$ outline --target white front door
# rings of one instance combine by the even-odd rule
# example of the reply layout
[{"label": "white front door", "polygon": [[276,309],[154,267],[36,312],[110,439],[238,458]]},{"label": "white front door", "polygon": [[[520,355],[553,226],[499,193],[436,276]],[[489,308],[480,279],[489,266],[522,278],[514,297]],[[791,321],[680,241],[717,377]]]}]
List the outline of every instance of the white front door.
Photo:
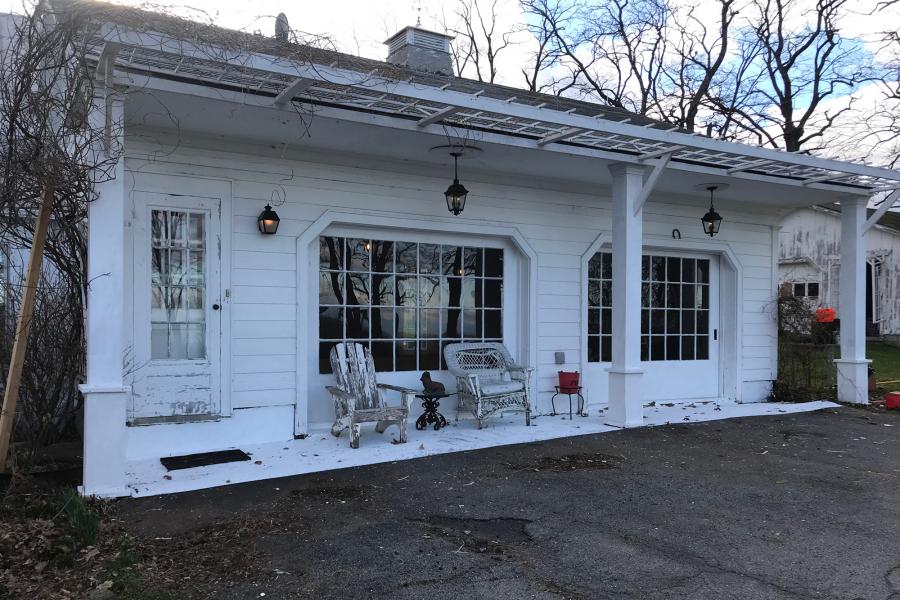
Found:
[{"label": "white front door", "polygon": [[132,423],[197,420],[221,415],[221,358],[222,300],[220,296],[221,256],[221,198],[134,191],[133,273],[134,329],[133,400],[129,419]]},{"label": "white front door", "polygon": [[646,251],[642,271],[642,367],[644,371],[642,382],[642,397],[648,401],[718,398],[721,394],[719,359],[719,257],[707,255],[691,255]]},{"label": "white front door", "polygon": [[[645,402],[718,398],[722,395],[721,372],[719,361],[719,257],[710,255],[648,250],[644,251],[642,263],[641,349],[642,397]],[[612,359],[612,339],[615,329],[612,319],[612,254],[607,250],[600,250],[588,264],[587,361],[584,376],[584,385],[590,402],[607,403],[609,367]]]}]

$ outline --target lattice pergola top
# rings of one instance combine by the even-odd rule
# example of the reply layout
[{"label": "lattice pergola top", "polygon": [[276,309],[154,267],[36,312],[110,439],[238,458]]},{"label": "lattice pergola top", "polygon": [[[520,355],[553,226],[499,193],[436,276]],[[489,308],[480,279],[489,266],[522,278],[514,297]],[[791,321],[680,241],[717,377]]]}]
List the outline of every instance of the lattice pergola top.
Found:
[{"label": "lattice pergola top", "polygon": [[427,73],[387,63],[200,24],[160,14],[92,2],[66,2],[63,10],[87,11],[100,26],[86,41],[89,57],[96,61],[98,73],[124,72],[218,88],[271,99],[276,108],[299,102],[353,111],[363,111],[415,123],[424,132],[439,125],[503,136],[537,148],[594,151],[628,162],[656,162],[667,159],[669,168],[714,170],[724,176],[766,180],[832,191],[867,194],[900,188],[900,173],[890,169],[723,141],[695,134],[616,108],[459,78]]}]

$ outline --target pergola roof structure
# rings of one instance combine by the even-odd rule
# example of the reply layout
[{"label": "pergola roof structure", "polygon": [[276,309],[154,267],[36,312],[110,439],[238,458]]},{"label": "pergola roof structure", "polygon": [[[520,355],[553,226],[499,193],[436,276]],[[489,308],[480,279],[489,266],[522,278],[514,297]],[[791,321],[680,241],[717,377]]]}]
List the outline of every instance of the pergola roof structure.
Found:
[{"label": "pergola roof structure", "polygon": [[505,137],[520,145],[650,164],[667,163],[668,168],[691,170],[854,194],[870,194],[900,188],[900,172],[885,168],[719,140],[686,131],[620,109],[459,78],[428,73],[335,52],[202,25],[163,15],[90,2],[72,6],[101,7],[107,22],[86,42],[89,59],[95,61],[99,73],[119,72],[179,82],[191,83],[270,99],[274,108],[300,103],[375,114],[411,123],[422,129],[435,125]]}]

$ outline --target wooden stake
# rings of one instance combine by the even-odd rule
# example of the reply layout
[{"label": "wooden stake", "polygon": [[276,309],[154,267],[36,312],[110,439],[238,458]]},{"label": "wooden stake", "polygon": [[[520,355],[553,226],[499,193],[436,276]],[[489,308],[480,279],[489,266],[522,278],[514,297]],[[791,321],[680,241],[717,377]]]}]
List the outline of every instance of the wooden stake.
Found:
[{"label": "wooden stake", "polygon": [[40,279],[41,265],[54,199],[54,186],[46,184],[41,197],[41,202],[25,280],[21,306],[17,324],[2,407],[0,411],[0,473],[7,473],[7,459],[17,401],[28,340],[28,335],[33,312],[37,287]]}]

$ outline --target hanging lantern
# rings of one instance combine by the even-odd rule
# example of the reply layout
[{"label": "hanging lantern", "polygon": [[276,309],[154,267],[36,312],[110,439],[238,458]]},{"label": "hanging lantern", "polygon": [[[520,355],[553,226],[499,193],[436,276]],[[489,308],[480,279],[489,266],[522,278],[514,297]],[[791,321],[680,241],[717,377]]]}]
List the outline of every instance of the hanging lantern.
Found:
[{"label": "hanging lantern", "polygon": [[268,203],[258,217],[258,224],[259,230],[262,234],[271,235],[276,233],[281,219]]},{"label": "hanging lantern", "polygon": [[447,189],[445,194],[448,210],[453,214],[457,216],[464,210],[468,191],[458,180],[458,157],[462,154],[458,152],[454,152],[450,154],[454,157],[454,181]]},{"label": "hanging lantern", "polygon": [[703,227],[704,233],[713,238],[719,231],[723,218],[715,211],[713,203],[713,197],[714,191],[719,187],[713,185],[706,188],[710,194],[710,207],[708,212],[700,219]]}]

